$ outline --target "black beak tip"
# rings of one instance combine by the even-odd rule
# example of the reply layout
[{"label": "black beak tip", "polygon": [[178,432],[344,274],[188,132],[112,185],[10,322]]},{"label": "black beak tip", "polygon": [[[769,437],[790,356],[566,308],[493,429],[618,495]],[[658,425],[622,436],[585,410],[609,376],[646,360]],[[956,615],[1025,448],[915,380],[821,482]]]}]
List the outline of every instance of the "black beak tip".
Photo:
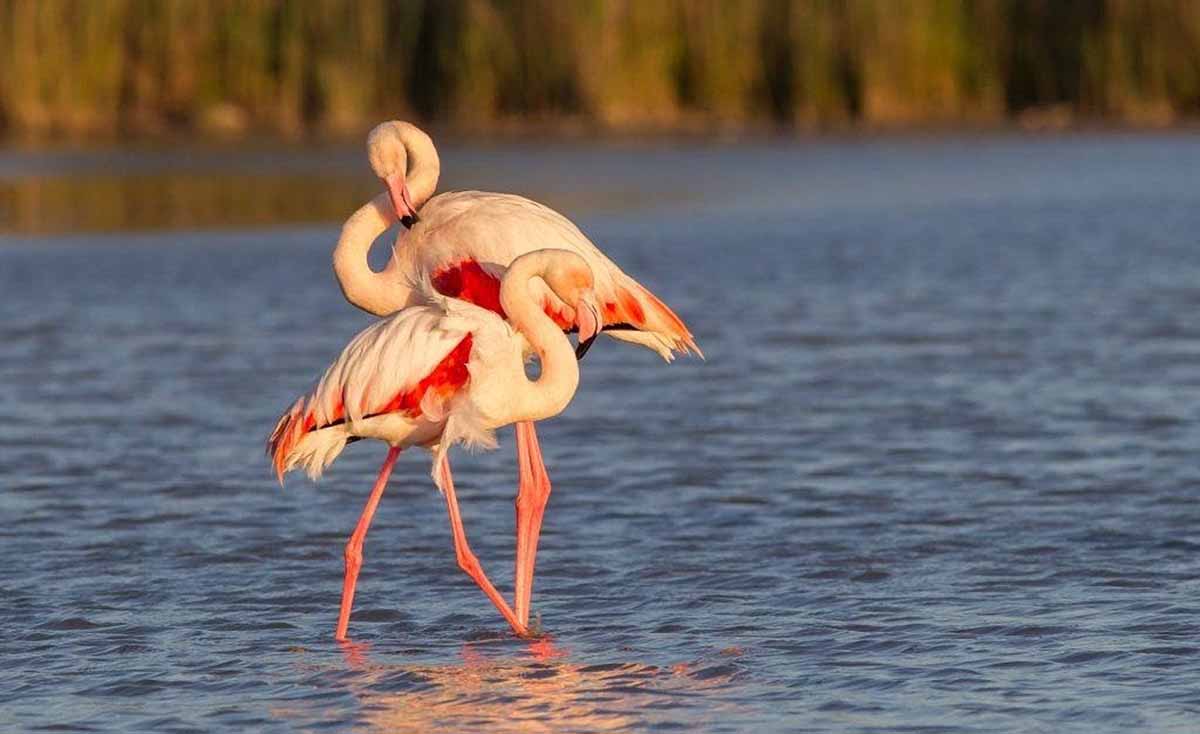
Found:
[{"label": "black beak tip", "polygon": [[414,225],[420,221],[419,216],[415,213],[404,217],[400,221],[406,228],[411,229]]},{"label": "black beak tip", "polygon": [[596,337],[592,335],[592,337],[579,343],[576,349],[575,353],[577,360],[582,360],[590,348]]}]

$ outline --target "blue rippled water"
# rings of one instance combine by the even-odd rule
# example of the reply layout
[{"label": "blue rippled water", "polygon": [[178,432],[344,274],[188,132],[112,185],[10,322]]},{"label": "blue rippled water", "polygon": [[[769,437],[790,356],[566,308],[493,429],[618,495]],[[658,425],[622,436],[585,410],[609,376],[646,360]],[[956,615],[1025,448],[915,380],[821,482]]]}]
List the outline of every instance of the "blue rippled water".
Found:
[{"label": "blue rippled water", "polygon": [[[328,268],[334,228],[3,238],[0,250],[0,729],[7,731],[513,731],[1196,732],[1200,715],[1200,138],[1111,136],[818,142],[797,145],[515,148],[449,157],[551,199],[571,190],[569,210],[598,243],[689,320],[709,360],[661,364],[654,355],[603,341],[585,359],[582,389],[568,411],[540,429],[554,488],[542,537],[534,605],[550,638],[534,643],[511,638],[494,609],[455,565],[443,508],[419,451],[403,455],[368,539],[349,647],[333,643],[343,548],[385,449],[365,441],[350,447],[321,483],[274,484],[260,451],[277,415],[370,319],[343,303]],[[511,588],[514,463],[511,431],[493,455],[455,454],[463,513],[475,550],[501,589]],[[587,209],[588,185],[607,203]]]}]

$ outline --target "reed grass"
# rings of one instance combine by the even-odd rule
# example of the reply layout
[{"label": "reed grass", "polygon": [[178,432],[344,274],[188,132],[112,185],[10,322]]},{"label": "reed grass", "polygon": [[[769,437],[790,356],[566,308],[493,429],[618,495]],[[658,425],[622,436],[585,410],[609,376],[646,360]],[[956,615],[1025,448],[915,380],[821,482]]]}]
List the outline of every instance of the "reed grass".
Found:
[{"label": "reed grass", "polygon": [[482,132],[529,124],[570,122],[607,130],[683,130],[754,126],[811,128],[1000,122],[1048,108],[1068,117],[1164,125],[1200,114],[1200,3],[1189,0],[688,0],[187,0],[0,0],[0,130],[12,134],[84,136],[183,132],[312,134],[357,131],[384,117],[405,116]]}]

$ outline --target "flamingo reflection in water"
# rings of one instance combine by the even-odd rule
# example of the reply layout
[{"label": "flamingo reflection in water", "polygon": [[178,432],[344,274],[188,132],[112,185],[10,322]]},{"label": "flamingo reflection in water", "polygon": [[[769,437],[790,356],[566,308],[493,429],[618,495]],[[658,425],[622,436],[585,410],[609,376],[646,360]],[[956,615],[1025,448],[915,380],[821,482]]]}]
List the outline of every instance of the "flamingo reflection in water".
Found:
[{"label": "flamingo reflection in water", "polygon": [[[527,643],[514,655],[491,639],[461,644],[459,664],[425,665],[386,664],[372,657],[370,643],[341,642],[347,666],[358,674],[349,685],[362,707],[362,730],[397,733],[440,731],[605,732],[645,730],[660,718],[678,721],[679,711],[661,705],[664,700],[691,700],[702,695],[707,712],[715,706],[740,710],[741,704],[718,702],[735,700],[743,667],[741,648],[725,648],[695,661],[661,665],[638,662],[579,662],[572,653],[547,636]],[[397,680],[411,681],[408,691],[393,690]]]}]

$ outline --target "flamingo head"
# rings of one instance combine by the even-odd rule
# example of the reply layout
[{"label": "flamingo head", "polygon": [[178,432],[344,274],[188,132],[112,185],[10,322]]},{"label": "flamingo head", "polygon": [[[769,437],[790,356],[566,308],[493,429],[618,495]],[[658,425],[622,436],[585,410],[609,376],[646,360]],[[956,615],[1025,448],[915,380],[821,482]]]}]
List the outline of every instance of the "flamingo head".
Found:
[{"label": "flamingo head", "polygon": [[576,324],[578,328],[578,345],[576,351],[576,356],[579,360],[588,350],[602,328],[602,321],[598,304],[594,292],[589,288],[581,294],[575,308],[576,318]]},{"label": "flamingo head", "polygon": [[368,158],[373,171],[385,184],[397,216],[408,228],[418,222],[419,218],[407,185],[408,152],[403,140],[400,123],[392,121],[380,124],[372,130],[368,137]]},{"label": "flamingo head", "polygon": [[594,290],[594,276],[586,261],[573,253],[564,252],[562,257],[556,259],[543,275],[545,282],[565,303],[573,308],[575,315],[575,324],[578,330],[578,346],[576,352],[577,358],[581,358],[587,352],[603,325],[600,308]]}]

